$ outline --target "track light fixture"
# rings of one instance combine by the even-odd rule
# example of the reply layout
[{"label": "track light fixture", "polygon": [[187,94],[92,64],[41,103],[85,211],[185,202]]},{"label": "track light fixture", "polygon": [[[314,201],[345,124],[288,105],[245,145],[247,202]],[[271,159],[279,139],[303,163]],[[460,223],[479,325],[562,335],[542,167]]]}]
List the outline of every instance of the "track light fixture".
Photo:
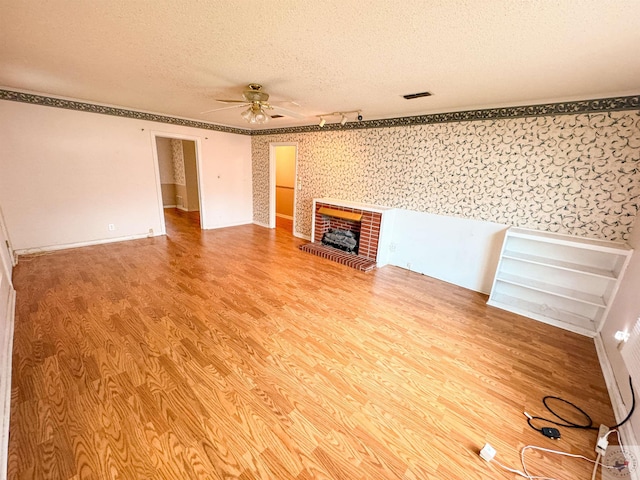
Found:
[{"label": "track light fixture", "polygon": [[318,126],[323,127],[326,123],[326,117],[334,117],[332,116],[340,117],[340,125],[343,126],[347,123],[349,115],[354,115],[354,120],[361,122],[363,118],[361,110],[353,110],[355,111],[338,112],[334,112],[318,115],[316,116],[320,118]]}]

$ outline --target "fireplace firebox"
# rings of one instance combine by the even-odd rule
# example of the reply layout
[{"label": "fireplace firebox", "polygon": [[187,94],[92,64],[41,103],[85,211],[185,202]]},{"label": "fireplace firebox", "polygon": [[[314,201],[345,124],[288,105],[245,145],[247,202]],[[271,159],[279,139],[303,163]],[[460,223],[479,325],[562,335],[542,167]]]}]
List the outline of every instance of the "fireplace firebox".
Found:
[{"label": "fireplace firebox", "polygon": [[339,249],[348,253],[354,254],[358,254],[358,240],[359,234],[350,230],[334,228],[329,228],[323,235],[321,242],[324,245]]}]

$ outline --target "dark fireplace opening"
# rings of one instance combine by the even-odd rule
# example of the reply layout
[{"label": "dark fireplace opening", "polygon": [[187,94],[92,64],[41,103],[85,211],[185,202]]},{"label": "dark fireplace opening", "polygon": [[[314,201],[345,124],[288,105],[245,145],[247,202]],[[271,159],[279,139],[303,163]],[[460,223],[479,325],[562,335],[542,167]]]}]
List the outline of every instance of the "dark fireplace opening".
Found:
[{"label": "dark fireplace opening", "polygon": [[325,245],[342,250],[348,253],[357,254],[358,252],[359,234],[349,230],[330,228],[323,234],[321,242]]}]

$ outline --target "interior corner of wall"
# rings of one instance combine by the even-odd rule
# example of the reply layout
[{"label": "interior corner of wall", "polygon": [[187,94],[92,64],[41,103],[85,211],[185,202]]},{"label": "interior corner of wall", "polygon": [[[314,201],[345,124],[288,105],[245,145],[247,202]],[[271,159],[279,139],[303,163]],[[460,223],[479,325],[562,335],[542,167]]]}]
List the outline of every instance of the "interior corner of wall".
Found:
[{"label": "interior corner of wall", "polygon": [[632,226],[629,238],[627,243],[633,248],[637,250],[640,249],[640,211],[639,211]]}]

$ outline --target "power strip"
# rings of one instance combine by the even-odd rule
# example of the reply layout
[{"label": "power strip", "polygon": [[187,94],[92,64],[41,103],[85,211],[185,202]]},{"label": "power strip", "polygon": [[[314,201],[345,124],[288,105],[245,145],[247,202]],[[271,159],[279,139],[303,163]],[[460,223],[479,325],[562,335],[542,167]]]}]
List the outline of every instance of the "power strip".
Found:
[{"label": "power strip", "polygon": [[608,445],[608,437],[610,430],[606,425],[600,424],[597,440],[595,447],[595,451],[598,455],[603,456],[605,455]]}]

